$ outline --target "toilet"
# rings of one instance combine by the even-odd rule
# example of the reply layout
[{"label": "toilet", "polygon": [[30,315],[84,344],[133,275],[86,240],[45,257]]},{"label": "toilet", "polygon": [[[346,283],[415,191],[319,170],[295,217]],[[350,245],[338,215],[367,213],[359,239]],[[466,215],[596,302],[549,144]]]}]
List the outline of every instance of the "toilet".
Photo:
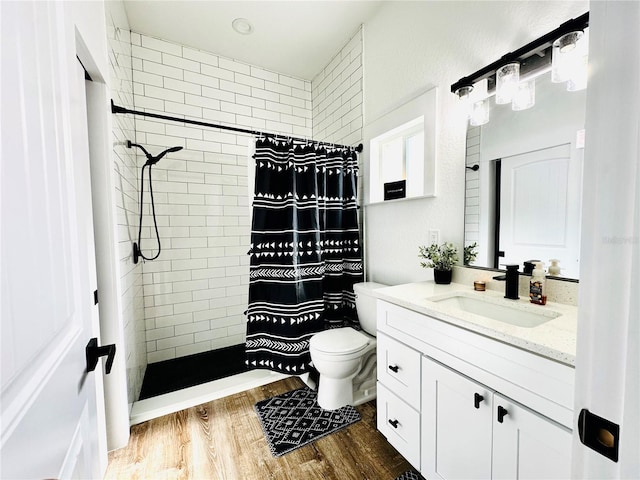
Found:
[{"label": "toilet", "polygon": [[376,398],[376,298],[372,295],[372,291],[387,285],[371,282],[353,284],[356,297],[356,307],[362,331],[347,327],[327,330],[316,334],[310,339],[310,353],[313,364],[320,374],[318,389],[318,404],[323,409],[332,410],[348,405],[358,405]]}]

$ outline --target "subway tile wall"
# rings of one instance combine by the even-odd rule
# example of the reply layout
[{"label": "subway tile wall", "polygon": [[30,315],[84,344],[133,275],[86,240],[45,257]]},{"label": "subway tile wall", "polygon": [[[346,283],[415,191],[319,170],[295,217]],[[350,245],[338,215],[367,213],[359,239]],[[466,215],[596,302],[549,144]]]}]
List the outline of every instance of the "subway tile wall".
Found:
[{"label": "subway tile wall", "polygon": [[[120,275],[121,309],[120,313],[124,327],[124,349],[126,369],[128,403],[132,404],[138,398],[147,364],[147,359],[142,280],[142,268],[133,264],[131,257],[132,239],[137,234],[138,218],[138,205],[137,194],[138,173],[136,154],[125,146],[127,139],[134,139],[135,131],[134,119],[127,115],[112,115],[112,126],[113,162],[115,185],[114,199],[117,218],[118,268]],[[122,5],[116,2],[107,2],[106,9],[111,97],[116,104],[133,109],[133,87],[130,31]]]},{"label": "subway tile wall", "polygon": [[[346,145],[357,145],[363,142],[363,38],[362,26],[332,59],[327,65],[312,81],[313,127],[313,138]],[[358,177],[357,186],[360,205],[363,205],[363,190],[365,182],[361,174],[363,170],[360,163],[360,173]],[[364,237],[362,226],[364,222],[360,221],[361,236]]]},{"label": "subway tile wall", "polygon": [[[248,165],[251,136],[205,127],[136,117],[136,141],[153,154],[173,146],[182,146],[184,150],[166,155],[152,170],[155,208],[162,249],[158,260],[143,263],[144,303],[147,359],[151,363],[241,343],[245,340],[245,318],[248,296],[248,253],[250,243]],[[312,86],[309,82],[145,35],[131,33],[135,109],[191,119],[308,138],[312,138]],[[146,256],[154,256],[157,250],[148,198],[145,194],[145,217],[143,223],[143,251]],[[138,155],[138,167],[143,165],[145,158]]]},{"label": "subway tile wall", "polygon": [[363,112],[362,106],[363,96],[362,31],[361,27],[347,43],[312,81],[313,121],[313,138],[348,145],[356,145],[362,142]]}]

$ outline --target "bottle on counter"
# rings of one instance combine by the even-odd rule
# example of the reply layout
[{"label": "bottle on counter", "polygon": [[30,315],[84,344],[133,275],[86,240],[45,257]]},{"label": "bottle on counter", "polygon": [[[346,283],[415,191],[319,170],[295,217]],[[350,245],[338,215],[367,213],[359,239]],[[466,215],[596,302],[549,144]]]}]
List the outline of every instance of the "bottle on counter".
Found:
[{"label": "bottle on counter", "polygon": [[532,273],[532,277],[530,281],[530,290],[529,295],[531,303],[542,305],[545,305],[547,298],[545,284],[545,272],[543,266],[543,262],[536,262],[535,267]]}]

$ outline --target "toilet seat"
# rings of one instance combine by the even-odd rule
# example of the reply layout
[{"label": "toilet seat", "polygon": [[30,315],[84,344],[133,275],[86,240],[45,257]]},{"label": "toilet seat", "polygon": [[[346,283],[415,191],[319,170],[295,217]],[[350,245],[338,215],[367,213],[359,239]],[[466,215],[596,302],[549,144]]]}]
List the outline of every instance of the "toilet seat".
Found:
[{"label": "toilet seat", "polygon": [[331,329],[315,334],[310,341],[310,349],[320,352],[333,355],[346,355],[358,352],[366,348],[369,344],[369,337],[361,333],[350,327],[342,327],[344,328]]}]

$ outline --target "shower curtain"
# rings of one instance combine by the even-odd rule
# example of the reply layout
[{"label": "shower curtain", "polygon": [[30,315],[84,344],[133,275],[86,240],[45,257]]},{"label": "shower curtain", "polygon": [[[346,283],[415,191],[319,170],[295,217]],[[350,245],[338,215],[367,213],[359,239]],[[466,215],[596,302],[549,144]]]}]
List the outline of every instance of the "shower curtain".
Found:
[{"label": "shower curtain", "polygon": [[256,143],[255,161],[256,167],[251,240],[249,298],[246,349],[249,368],[263,368],[285,373],[300,374],[310,370],[309,338],[315,333],[330,328],[349,326],[359,329],[352,284],[363,280],[363,267],[357,215],[357,154],[351,150],[329,150],[311,145],[295,145],[291,142],[279,142],[269,139],[259,139]]}]

